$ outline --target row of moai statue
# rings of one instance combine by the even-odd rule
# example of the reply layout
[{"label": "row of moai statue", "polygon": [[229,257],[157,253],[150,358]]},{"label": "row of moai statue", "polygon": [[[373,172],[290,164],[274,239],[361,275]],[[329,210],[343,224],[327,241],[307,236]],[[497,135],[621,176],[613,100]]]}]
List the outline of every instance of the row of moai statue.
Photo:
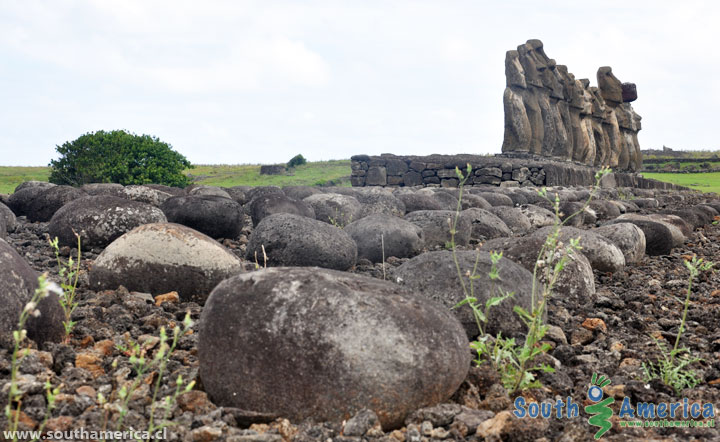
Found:
[{"label": "row of moai statue", "polygon": [[576,80],[564,65],[559,65],[545,54],[541,40],[530,40],[515,50],[507,51],[505,65],[507,85],[504,95],[505,130],[502,153],[525,153],[578,162],[593,166],[609,166],[615,170],[637,171],[641,168],[642,160],[637,134],[641,127],[641,117],[634,112],[630,103],[637,98],[636,85],[631,83],[622,83],[614,76],[610,67],[600,67],[597,73],[598,87],[591,87],[588,79]]}]

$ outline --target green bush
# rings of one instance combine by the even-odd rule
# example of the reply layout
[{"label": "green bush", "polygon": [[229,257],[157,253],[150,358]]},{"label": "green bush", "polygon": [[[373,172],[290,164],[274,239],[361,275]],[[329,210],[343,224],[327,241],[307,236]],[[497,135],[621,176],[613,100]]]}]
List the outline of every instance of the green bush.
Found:
[{"label": "green bush", "polygon": [[179,187],[187,186],[191,181],[181,171],[192,166],[184,156],[173,150],[170,145],[150,135],[137,135],[120,130],[107,132],[101,131],[84,134],[75,140],[56,147],[57,152],[62,156],[57,160],[52,160],[50,164],[52,169],[49,179],[52,183],[78,186],[89,183],[117,183],[125,185],[153,183]]},{"label": "green bush", "polygon": [[294,157],[287,163],[287,167],[290,168],[306,164],[307,160],[304,158],[302,154],[299,154]]}]

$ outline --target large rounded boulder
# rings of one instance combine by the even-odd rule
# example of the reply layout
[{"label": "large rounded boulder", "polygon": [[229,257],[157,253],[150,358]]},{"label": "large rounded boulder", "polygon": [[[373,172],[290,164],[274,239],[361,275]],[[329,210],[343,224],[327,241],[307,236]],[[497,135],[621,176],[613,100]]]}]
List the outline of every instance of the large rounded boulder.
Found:
[{"label": "large rounded boulder", "polygon": [[186,196],[178,196],[167,199],[160,207],[169,222],[185,225],[214,238],[222,238],[235,239],[240,235],[243,224],[244,213],[241,205],[232,199],[220,196],[199,193]]},{"label": "large rounded boulder", "polygon": [[[527,331],[525,325],[513,310],[513,306],[518,305],[531,312],[532,287],[533,275],[521,266],[505,258],[501,258],[497,266],[499,278],[495,280],[490,279],[489,274],[492,266],[491,255],[486,251],[457,251],[457,258],[468,292],[471,280],[466,276],[475,273],[476,278],[472,279],[474,294],[483,310],[487,300],[500,294],[514,292],[513,297],[490,309],[489,319],[484,332],[494,335],[500,332],[505,336],[519,337]],[[396,282],[451,309],[466,298],[466,294],[463,290],[451,251],[436,251],[424,253],[411,259],[397,268],[394,273]],[[480,334],[472,311],[467,304],[453,311],[465,329],[468,337],[473,338]]]},{"label": "large rounded boulder", "polygon": [[[680,230],[668,223],[642,216],[637,215],[629,218],[623,216],[606,224],[628,223],[632,223],[641,229],[645,237],[646,245],[646,253],[652,256],[669,254],[677,241],[673,238],[677,236]],[[673,230],[678,231],[674,236]],[[678,236],[682,237],[681,232]]]},{"label": "large rounded boulder", "polygon": [[[567,245],[571,239],[579,239],[579,244],[581,248],[581,252],[587,257],[593,269],[603,272],[615,273],[624,270],[625,264],[625,259],[622,251],[609,240],[591,231],[578,229],[573,227],[561,227],[559,237],[560,241]],[[531,235],[544,239],[554,232],[555,227],[551,226],[540,229]]]},{"label": "large rounded boulder", "polygon": [[503,206],[496,207],[492,207],[487,210],[502,220],[514,235],[523,235],[532,230],[532,226],[528,218],[524,215],[520,209]]},{"label": "large rounded boulder", "polygon": [[401,217],[406,213],[406,208],[403,202],[388,191],[380,189],[366,188],[357,188],[353,195],[363,206],[363,216],[380,213]]},{"label": "large rounded boulder", "polygon": [[531,225],[536,228],[551,226],[556,225],[560,221],[554,212],[534,204],[528,204],[520,206],[521,211],[528,219]]},{"label": "large rounded boulder", "polygon": [[610,224],[597,228],[593,232],[608,239],[620,249],[625,257],[626,264],[635,264],[640,262],[645,255],[646,245],[646,241],[645,236],[641,228],[631,223],[618,223],[616,224]]},{"label": "large rounded boulder", "polygon": [[124,194],[124,186],[120,184],[116,183],[87,183],[79,188],[89,195],[95,196],[100,195],[110,195],[118,197],[122,197]]},{"label": "large rounded boulder", "polygon": [[313,209],[317,220],[336,225],[341,227],[349,224],[361,218],[362,214],[362,207],[359,201],[355,198],[351,196],[336,194],[326,194],[320,193],[306,197],[303,201],[309,204]]},{"label": "large rounded boulder", "polygon": [[219,187],[213,186],[194,186],[187,191],[187,195],[208,196],[212,196],[221,197],[229,199],[232,199],[232,196],[225,190]]},{"label": "large rounded boulder", "polygon": [[271,268],[235,276],[218,285],[206,303],[200,319],[198,349],[199,373],[206,391],[214,404],[287,417],[295,421],[308,420],[342,422],[364,408],[374,411],[385,431],[402,426],[406,416],[416,409],[441,403],[449,398],[464,380],[469,368],[471,356],[463,329],[449,310],[391,283],[363,276],[317,268]]},{"label": "large rounded boulder", "polygon": [[254,261],[257,257],[259,263],[263,264],[267,255],[267,264],[271,266],[315,266],[339,270],[346,270],[354,266],[357,258],[357,245],[348,233],[337,227],[311,218],[288,213],[279,213],[264,218],[254,229],[249,239],[246,251],[246,259]]},{"label": "large rounded boulder", "polygon": [[[564,268],[556,277],[551,293],[560,295],[563,299],[567,299],[576,302],[584,302],[594,297],[596,290],[593,271],[590,262],[581,252],[576,251],[570,255]],[[545,243],[545,238],[527,236],[518,238],[499,238],[491,240],[483,244],[482,250],[490,252],[502,252],[503,256],[521,265],[531,273],[535,271],[535,267],[541,251]],[[543,267],[539,267],[536,273],[539,281],[546,285],[550,282],[546,276]]]},{"label": "large rounded boulder", "polygon": [[[32,298],[38,285],[38,275],[16,251],[4,240],[0,238],[0,303],[0,346],[7,347],[12,344],[12,331],[17,329],[18,320],[23,309]],[[46,341],[59,342],[64,336],[63,320],[64,315],[57,293],[51,293],[39,302],[37,308],[40,313],[38,317],[30,316],[26,324],[27,336],[41,345]]]},{"label": "large rounded boulder", "polygon": [[[426,246],[431,247],[445,247],[451,240],[451,228],[455,220],[456,212],[447,210],[421,210],[407,213],[404,219],[420,227],[423,231]],[[469,216],[463,216],[462,212],[457,221],[455,239],[456,245],[467,245],[470,240],[472,232],[472,226]]]},{"label": "large rounded boulder", "polygon": [[277,192],[273,190],[258,194],[254,196],[248,205],[249,212],[254,226],[270,215],[283,213],[297,215],[315,219],[315,211],[309,203],[302,201],[297,201],[286,196],[279,188]]},{"label": "large rounded boulder", "polygon": [[122,197],[132,200],[153,205],[158,207],[166,200],[173,196],[171,193],[152,187],[143,185],[131,185],[123,187]]},{"label": "large rounded boulder", "polygon": [[414,256],[420,253],[424,246],[423,230],[414,224],[394,216],[382,214],[373,214],[349,224],[344,229],[357,244],[358,258],[368,259],[372,262],[379,262],[391,256],[399,258],[406,258]]},{"label": "large rounded boulder", "polygon": [[108,195],[88,196],[74,200],[64,206],[55,213],[48,226],[50,237],[57,237],[60,245],[69,246],[77,246],[77,239],[74,233],[80,234],[82,248],[102,247],[106,246],[125,233],[143,224],[162,223],[167,221],[161,210],[151,205]]},{"label": "large rounded boulder", "polygon": [[36,222],[46,222],[50,220],[57,210],[66,204],[76,199],[81,198],[88,195],[83,191],[71,186],[59,185],[47,188],[30,201],[27,211],[27,217],[29,221]]},{"label": "large rounded boulder", "polygon": [[405,205],[407,213],[408,212],[423,210],[442,210],[443,208],[441,203],[431,195],[421,192],[404,192],[394,195]]},{"label": "large rounded boulder", "polygon": [[499,217],[487,210],[476,208],[470,208],[462,211],[462,216],[468,218],[472,226],[471,239],[482,241],[495,238],[512,236],[512,232],[506,224]]},{"label": "large rounded boulder", "polygon": [[6,231],[14,231],[16,224],[17,224],[15,215],[9,207],[2,203],[0,203],[0,216],[4,221]]},{"label": "large rounded boulder", "polygon": [[140,226],[125,234],[110,244],[97,258],[89,274],[90,286],[93,290],[114,289],[121,285],[130,290],[154,294],[176,291],[182,300],[202,303],[213,289],[220,281],[243,271],[242,261],[225,248],[208,236],[182,225],[169,223],[157,223]]}]

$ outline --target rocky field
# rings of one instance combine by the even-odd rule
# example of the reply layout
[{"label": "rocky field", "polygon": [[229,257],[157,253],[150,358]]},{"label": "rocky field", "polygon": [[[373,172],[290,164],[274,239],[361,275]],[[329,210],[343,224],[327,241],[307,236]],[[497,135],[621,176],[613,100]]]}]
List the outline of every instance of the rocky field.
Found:
[{"label": "rocky field", "polygon": [[[558,279],[547,313],[549,351],[538,359],[556,370],[538,375],[542,387],[509,394],[488,362],[476,367],[469,343],[478,333],[469,308],[451,309],[465,297],[448,244],[459,195],[453,188],[188,187],[91,185],[78,189],[29,181],[0,201],[0,385],[4,385],[0,405],[7,406],[11,374],[12,332],[37,283],[38,272],[60,283],[58,261],[48,239],[58,237],[61,260],[77,256],[75,231],[83,237],[73,332],[66,338],[61,322],[65,317],[55,294],[38,303],[39,317],[27,322],[26,353],[16,375],[19,401],[12,404],[21,429],[43,428],[47,431],[146,429],[167,424],[165,438],[178,441],[382,440],[387,441],[457,440],[591,440],[599,428],[588,423],[588,388],[594,372],[612,379],[602,396],[614,398],[612,428],[601,437],[606,440],[719,440],[716,428],[622,428],[618,412],[625,397],[632,403],[718,403],[720,398],[720,273],[700,272],[693,282],[685,332],[679,341],[699,360],[692,365],[699,385],[677,392],[658,380],[643,380],[643,365],[661,357],[655,340],[672,347],[680,325],[689,275],[685,263],[694,257],[720,262],[720,200],[699,193],[606,188],[560,231],[563,244],[579,236],[581,248]],[[521,338],[527,329],[512,310],[513,305],[532,307],[533,268],[541,246],[557,220],[550,205],[532,188],[477,187],[465,188],[456,228],[458,266],[463,274],[476,270],[475,293],[482,301],[499,288],[515,295],[490,311],[486,332]],[[519,418],[512,415],[519,395],[529,402],[569,400],[579,405],[579,417]],[[549,188],[549,197],[559,199],[562,217],[582,209],[590,188]],[[47,422],[46,380],[59,390]],[[496,280],[487,276],[493,266],[490,251],[503,251]],[[162,329],[176,344],[165,360]]]}]

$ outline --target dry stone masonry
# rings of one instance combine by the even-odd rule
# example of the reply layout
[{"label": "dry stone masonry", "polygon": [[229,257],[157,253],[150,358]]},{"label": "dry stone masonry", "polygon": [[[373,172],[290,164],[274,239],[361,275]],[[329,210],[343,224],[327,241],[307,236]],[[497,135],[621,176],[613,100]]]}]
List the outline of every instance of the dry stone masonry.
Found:
[{"label": "dry stone masonry", "polygon": [[[492,185],[504,187],[549,186],[586,186],[594,184],[597,167],[566,161],[561,161],[528,154],[519,158],[513,155],[503,154],[492,156],[470,155],[466,154],[454,155],[400,156],[389,154],[383,154],[379,156],[357,155],[351,157],[351,184],[356,187],[371,186],[396,187],[427,186],[457,187],[459,182],[455,169],[457,167],[466,173],[467,164],[471,164],[472,170],[467,185]],[[644,178],[634,173],[626,172],[615,172],[605,177],[602,184],[608,187],[631,187],[649,189],[677,189],[682,188],[672,184]]]},{"label": "dry stone masonry", "polygon": [[598,87],[590,86],[589,79],[576,79],[564,65],[558,65],[546,55],[541,40],[529,40],[524,44],[507,52],[505,61],[506,87],[503,98],[505,118],[505,131],[502,149],[504,153],[534,154],[594,166],[609,166],[615,170],[637,171],[641,168],[642,160],[637,135],[641,128],[640,117],[629,104],[637,98],[636,85],[631,83],[621,83],[614,75],[610,67],[600,67],[597,73]]}]

